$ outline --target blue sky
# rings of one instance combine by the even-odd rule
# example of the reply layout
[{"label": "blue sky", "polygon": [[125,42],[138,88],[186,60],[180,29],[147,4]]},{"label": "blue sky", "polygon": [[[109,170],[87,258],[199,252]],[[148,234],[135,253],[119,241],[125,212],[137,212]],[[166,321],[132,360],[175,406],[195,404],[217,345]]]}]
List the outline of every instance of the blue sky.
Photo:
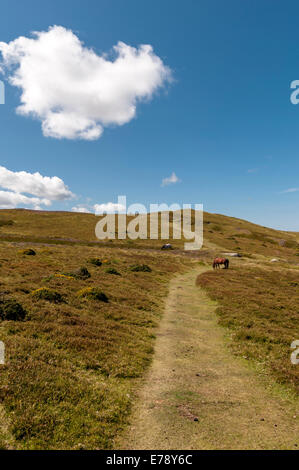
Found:
[{"label": "blue sky", "polygon": [[[126,195],[129,203],[203,203],[205,210],[242,218],[267,226],[299,231],[299,191],[283,192],[291,188],[298,188],[299,107],[290,103],[290,83],[299,78],[299,3],[294,1],[258,0],[197,1],[154,0],[150,2],[143,0],[69,0],[45,2],[34,0],[1,0],[0,41],[8,43],[22,36],[30,37],[30,31],[47,31],[50,26],[58,25],[70,30],[98,55],[109,52],[119,40],[132,47],[150,43],[155,53],[172,72],[173,81],[158,89],[149,100],[137,104],[136,116],[125,124],[106,126],[101,137],[95,140],[61,139],[46,136],[42,133],[40,120],[15,114],[20,102],[20,90],[6,83],[6,104],[0,106],[1,157],[0,165],[14,172],[24,171],[50,177],[58,176],[78,199],[53,201],[49,209],[68,210],[75,206],[117,202],[117,195]],[[180,182],[161,186],[162,180],[175,172]]]}]

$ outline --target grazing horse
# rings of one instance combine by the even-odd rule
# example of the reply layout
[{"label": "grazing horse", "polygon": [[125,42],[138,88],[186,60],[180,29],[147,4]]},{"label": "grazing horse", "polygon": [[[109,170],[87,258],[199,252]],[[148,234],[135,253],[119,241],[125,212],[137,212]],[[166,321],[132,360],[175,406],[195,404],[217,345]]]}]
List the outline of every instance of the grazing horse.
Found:
[{"label": "grazing horse", "polygon": [[220,268],[221,263],[222,264],[224,265],[224,269],[228,269],[229,265],[229,260],[226,258],[215,258],[213,262],[213,268]]}]

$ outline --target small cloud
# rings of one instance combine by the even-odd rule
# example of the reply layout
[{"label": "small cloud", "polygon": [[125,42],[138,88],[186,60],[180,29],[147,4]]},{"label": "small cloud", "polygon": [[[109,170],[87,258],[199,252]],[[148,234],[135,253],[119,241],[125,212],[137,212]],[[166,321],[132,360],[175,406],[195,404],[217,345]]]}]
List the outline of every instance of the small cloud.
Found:
[{"label": "small cloud", "polygon": [[258,168],[254,168],[252,169],[248,169],[247,172],[250,173],[254,173],[258,172]]},{"label": "small cloud", "polygon": [[72,212],[83,213],[91,213],[91,212],[87,207],[81,206],[75,206],[71,208]]},{"label": "small cloud", "polygon": [[99,204],[95,204],[93,207],[96,215],[101,215],[104,213],[109,213],[122,212],[126,210],[126,208],[124,205],[116,203],[109,202],[107,203]]},{"label": "small cloud", "polygon": [[291,193],[298,192],[299,190],[299,188],[291,188],[287,189],[281,192],[282,193]]},{"label": "small cloud", "polygon": [[181,181],[176,175],[174,172],[170,176],[163,179],[162,182],[161,186],[163,187],[171,184],[175,184]]},{"label": "small cloud", "polygon": [[5,189],[19,193],[28,193],[40,197],[56,201],[63,201],[67,199],[71,199],[74,195],[64,183],[61,179],[56,176],[43,176],[39,173],[29,173],[26,171],[11,171],[3,166],[0,166],[0,186]]},{"label": "small cloud", "polygon": [[0,166],[0,188],[2,188],[6,191],[0,191],[0,208],[13,208],[23,206],[31,206],[37,210],[41,210],[41,205],[50,206],[53,201],[64,201],[73,198],[74,194],[69,189],[62,180],[56,176],[53,177],[43,176],[39,173],[31,173],[24,171],[15,172],[7,169],[3,166]]}]

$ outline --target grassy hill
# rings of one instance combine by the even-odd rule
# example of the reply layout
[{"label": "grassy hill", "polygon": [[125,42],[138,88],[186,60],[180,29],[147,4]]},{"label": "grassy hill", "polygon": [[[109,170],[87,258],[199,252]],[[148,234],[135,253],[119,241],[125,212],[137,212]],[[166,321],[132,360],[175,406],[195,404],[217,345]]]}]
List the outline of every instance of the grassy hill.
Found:
[{"label": "grassy hill", "polygon": [[[94,231],[98,217],[88,214],[18,210],[1,210],[0,215],[0,340],[6,344],[6,366],[0,366],[0,419],[0,447],[24,449],[112,449],[114,439],[126,424],[138,384],[151,360],[156,327],[161,317],[169,280],[175,273],[186,271],[198,263],[210,265],[214,255],[227,251],[236,251],[242,253],[242,258],[234,259],[230,270],[204,274],[199,281],[220,304],[220,322],[233,331],[232,345],[234,353],[256,358],[275,374],[276,379],[291,385],[298,382],[298,371],[287,362],[290,340],[299,339],[298,322],[298,310],[294,299],[298,297],[298,234],[273,230],[241,220],[220,215],[204,213],[204,248],[196,253],[183,253],[183,241],[173,240],[174,251],[161,252],[161,240],[130,240],[101,242],[96,239]],[[279,258],[279,263],[269,263],[272,257]]]},{"label": "grassy hill", "polygon": [[[96,244],[112,243],[118,246],[129,246],[151,248],[160,248],[161,240],[112,240],[108,242],[99,241],[95,235],[95,227],[100,217],[90,214],[44,211],[20,210],[0,210],[0,239],[10,241],[39,242],[61,244]],[[254,224],[244,220],[217,214],[204,212],[204,248],[215,248],[215,250],[236,251],[250,256],[259,255],[282,257],[296,261],[295,256],[299,256],[299,234],[294,232],[279,231]],[[165,240],[173,243],[175,248],[181,249],[185,240],[172,240],[170,231],[170,240]],[[192,226],[194,229],[194,211],[192,217]],[[134,217],[128,217],[129,222]]]}]

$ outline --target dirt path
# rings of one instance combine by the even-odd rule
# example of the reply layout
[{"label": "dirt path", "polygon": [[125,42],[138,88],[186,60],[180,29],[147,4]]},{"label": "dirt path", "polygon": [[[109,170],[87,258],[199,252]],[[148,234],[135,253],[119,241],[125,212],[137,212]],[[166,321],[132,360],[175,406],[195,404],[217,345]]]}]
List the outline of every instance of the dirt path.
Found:
[{"label": "dirt path", "polygon": [[225,330],[218,326],[215,311],[216,304],[209,299],[203,290],[195,286],[196,275],[200,273],[200,269],[179,276],[172,280],[164,314],[157,336],[154,359],[145,381],[131,419],[131,426],[124,436],[116,443],[116,448],[131,449],[299,449],[299,409],[294,400],[278,392],[278,387],[268,385],[240,359],[233,357],[226,345]]}]

